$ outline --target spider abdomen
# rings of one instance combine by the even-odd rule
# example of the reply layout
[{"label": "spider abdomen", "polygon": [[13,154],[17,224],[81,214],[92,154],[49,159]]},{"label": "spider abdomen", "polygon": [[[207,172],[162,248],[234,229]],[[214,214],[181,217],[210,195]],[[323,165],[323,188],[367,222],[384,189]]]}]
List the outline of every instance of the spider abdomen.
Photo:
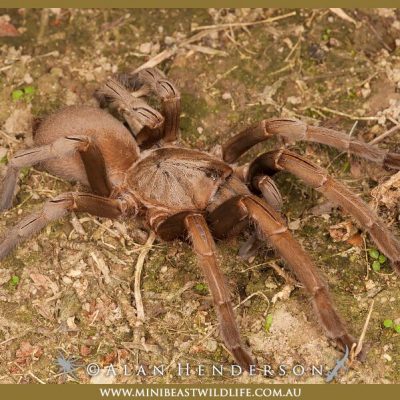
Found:
[{"label": "spider abdomen", "polygon": [[[129,167],[138,157],[139,149],[133,137],[121,122],[102,109],[89,106],[73,106],[64,108],[49,116],[39,125],[34,137],[35,144],[39,146],[49,144],[61,137],[79,135],[89,136],[99,148],[104,159],[108,177],[113,185],[118,185],[118,178],[114,182],[113,175],[117,176],[126,171]],[[68,180],[77,181],[89,186],[88,180],[83,163],[78,153],[67,157],[47,160],[41,164],[42,168],[53,174]]]}]

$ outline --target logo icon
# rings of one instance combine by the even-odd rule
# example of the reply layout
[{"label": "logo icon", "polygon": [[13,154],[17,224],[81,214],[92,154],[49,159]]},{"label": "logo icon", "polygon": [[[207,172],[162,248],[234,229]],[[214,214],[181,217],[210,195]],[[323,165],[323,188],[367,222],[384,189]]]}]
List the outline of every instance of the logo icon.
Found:
[{"label": "logo icon", "polygon": [[77,357],[69,357],[65,358],[63,354],[59,353],[59,356],[56,358],[55,363],[59,368],[59,372],[63,375],[68,375],[74,378],[75,379],[77,379],[75,372],[80,366],[77,362]]},{"label": "logo icon", "polygon": [[347,367],[345,365],[348,359],[349,355],[349,350],[347,345],[345,351],[344,357],[336,361],[336,365],[335,366],[332,370],[328,372],[326,379],[326,382],[330,382],[337,376],[339,371],[343,368],[347,371]]}]

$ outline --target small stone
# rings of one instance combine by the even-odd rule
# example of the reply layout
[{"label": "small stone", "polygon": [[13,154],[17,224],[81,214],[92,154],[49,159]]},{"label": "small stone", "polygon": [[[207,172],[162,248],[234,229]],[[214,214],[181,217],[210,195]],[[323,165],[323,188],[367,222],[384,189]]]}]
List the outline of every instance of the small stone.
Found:
[{"label": "small stone", "polygon": [[201,134],[202,132],[203,134],[204,128],[202,127],[198,127],[197,130],[197,132]]},{"label": "small stone", "polygon": [[288,225],[289,229],[292,230],[298,230],[300,227],[301,223],[300,219],[295,219],[297,220],[291,221]]},{"label": "small stone", "polygon": [[62,278],[63,283],[67,285],[71,285],[73,282],[71,279],[65,276]]},{"label": "small stone", "polygon": [[300,97],[292,96],[291,96],[287,98],[287,102],[291,104],[296,105],[301,104],[302,100]]},{"label": "small stone", "polygon": [[387,361],[390,362],[392,361],[392,357],[388,354],[387,353],[383,354],[383,358]]},{"label": "small stone", "polygon": [[227,92],[226,92],[222,95],[222,99],[224,100],[228,100],[232,98],[231,93]]},{"label": "small stone", "polygon": [[166,273],[168,269],[168,267],[167,266],[163,266],[160,270],[161,273]]},{"label": "small stone", "polygon": [[63,73],[62,69],[58,67],[55,67],[50,70],[50,74],[57,77],[63,77]]},{"label": "small stone", "polygon": [[139,46],[139,50],[141,53],[148,54],[151,52],[152,47],[152,43],[150,42],[145,42],[147,43],[143,43]]},{"label": "small stone", "polygon": [[23,78],[24,82],[27,84],[31,84],[33,81],[33,79],[29,73],[26,73]]},{"label": "small stone", "polygon": [[164,39],[164,43],[167,45],[171,45],[175,43],[176,42],[175,38],[174,38],[170,36],[166,36]]},{"label": "small stone", "polygon": [[218,344],[215,340],[211,339],[207,341],[206,340],[205,346],[206,350],[210,352],[215,352],[217,350]]}]

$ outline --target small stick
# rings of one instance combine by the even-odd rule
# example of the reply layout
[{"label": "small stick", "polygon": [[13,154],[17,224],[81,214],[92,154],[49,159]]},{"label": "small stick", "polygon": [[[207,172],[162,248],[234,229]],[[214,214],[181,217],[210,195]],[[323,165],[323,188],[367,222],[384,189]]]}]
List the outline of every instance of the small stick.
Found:
[{"label": "small stick", "polygon": [[389,136],[393,133],[400,129],[400,124],[397,124],[390,129],[380,135],[369,142],[370,143],[367,143],[372,145],[380,142],[384,139]]},{"label": "small stick", "polygon": [[358,342],[354,350],[352,349],[351,355],[350,357],[351,363],[357,355],[361,352],[367,329],[369,324],[373,309],[374,305],[374,300],[372,300],[369,311],[361,334]]},{"label": "small stick", "polygon": [[345,117],[346,117],[352,120],[358,120],[375,121],[379,119],[378,117],[359,117],[352,115],[339,111],[325,107],[314,106],[313,108],[319,109],[326,112],[333,114],[339,115]]},{"label": "small stick", "polygon": [[140,288],[140,283],[142,268],[143,270],[144,261],[154,242],[155,238],[155,233],[151,232],[143,248],[138,257],[135,269],[134,292],[135,301],[136,305],[137,317],[139,321],[144,321],[145,317],[144,310]]},{"label": "small stick", "polygon": [[222,79],[226,77],[229,74],[238,68],[238,66],[236,65],[230,69],[223,74],[219,77],[211,84],[206,88],[207,90],[211,88]]},{"label": "small stick", "polygon": [[29,371],[28,374],[29,375],[36,380],[41,384],[46,384],[46,382],[45,382],[39,378],[35,375],[34,375],[32,371]]},{"label": "small stick", "polygon": [[19,141],[8,134],[2,130],[0,130],[0,134],[2,135],[8,140],[14,143],[20,143]]},{"label": "small stick", "polygon": [[295,11],[279,16],[273,17],[258,21],[251,22],[233,23],[229,23],[217,25],[213,25],[201,26],[190,29],[193,31],[205,30],[214,29],[218,29],[218,30],[227,28],[236,27],[244,27],[274,22],[280,20],[293,16],[297,14]]},{"label": "small stick", "polygon": [[47,8],[43,8],[41,12],[40,23],[39,32],[37,37],[37,41],[39,44],[42,43],[46,32],[49,20],[49,9]]},{"label": "small stick", "polygon": [[263,292],[259,291],[258,291],[251,294],[235,306],[234,309],[235,310],[250,299],[255,296],[260,296],[264,298],[268,305],[267,311],[264,313],[267,313],[269,309],[270,305],[270,302],[268,298]]},{"label": "small stick", "polygon": [[354,24],[357,25],[357,23],[354,19],[344,12],[342,8],[329,8],[329,10],[342,19],[346,21]]}]

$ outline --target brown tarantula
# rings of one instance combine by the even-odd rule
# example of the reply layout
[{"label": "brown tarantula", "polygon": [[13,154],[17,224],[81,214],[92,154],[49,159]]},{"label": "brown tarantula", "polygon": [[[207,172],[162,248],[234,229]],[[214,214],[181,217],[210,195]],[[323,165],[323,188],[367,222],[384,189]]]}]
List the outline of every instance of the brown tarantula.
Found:
[{"label": "brown tarantula", "polygon": [[[264,153],[248,165],[237,168],[234,163],[240,156],[254,145],[276,135],[295,141],[311,141],[329,145],[393,169],[400,169],[400,155],[371,146],[334,130],[310,126],[298,120],[280,118],[265,120],[250,127],[233,137],[220,148],[219,156],[200,151],[185,148],[177,144],[180,114],[180,93],[159,69],[148,68],[132,74],[119,75],[107,81],[96,94],[102,105],[111,104],[124,119],[130,130],[121,122],[100,108],[85,106],[67,107],[46,118],[37,128],[34,138],[36,147],[17,152],[10,161],[1,187],[0,207],[3,211],[11,206],[20,168],[36,165],[62,178],[79,182],[91,188],[91,193],[70,192],[62,194],[46,202],[42,210],[26,217],[7,233],[0,245],[0,259],[4,258],[18,243],[28,238],[49,223],[74,211],[83,211],[98,216],[112,218],[142,218],[163,241],[189,237],[212,296],[220,324],[220,331],[224,342],[238,364],[247,369],[255,363],[240,337],[227,285],[217,263],[214,239],[240,232],[251,220],[258,232],[280,255],[310,295],[317,314],[329,337],[333,338],[341,349],[351,348],[355,340],[349,333],[334,307],[326,285],[313,262],[293,237],[279,211],[282,200],[271,176],[281,170],[289,171],[352,215],[371,236],[380,250],[390,258],[397,273],[400,273],[400,243],[367,204],[345,186],[328,175],[326,171],[300,155],[284,149]],[[145,97],[161,104],[161,113],[145,102]]]}]

